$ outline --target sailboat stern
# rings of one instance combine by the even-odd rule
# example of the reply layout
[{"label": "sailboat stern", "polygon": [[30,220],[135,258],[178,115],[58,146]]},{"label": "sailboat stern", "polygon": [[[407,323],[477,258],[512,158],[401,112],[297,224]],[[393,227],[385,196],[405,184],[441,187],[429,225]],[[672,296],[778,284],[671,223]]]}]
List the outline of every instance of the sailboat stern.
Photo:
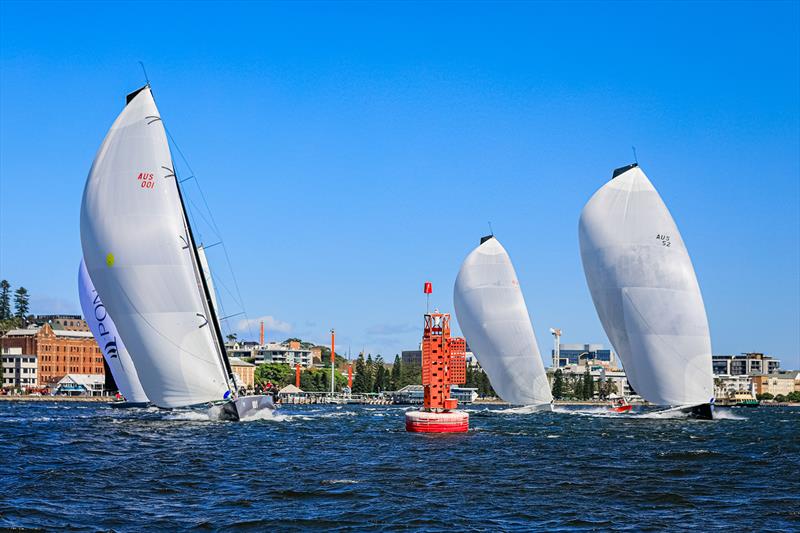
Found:
[{"label": "sailboat stern", "polygon": [[702,404],[689,407],[687,411],[690,418],[704,420],[713,420],[714,416],[714,406],[713,402],[712,402]]},{"label": "sailboat stern", "polygon": [[213,415],[220,420],[227,421],[238,421],[258,415],[260,413],[268,413],[277,408],[271,396],[261,395],[255,396],[244,396],[212,408]]}]

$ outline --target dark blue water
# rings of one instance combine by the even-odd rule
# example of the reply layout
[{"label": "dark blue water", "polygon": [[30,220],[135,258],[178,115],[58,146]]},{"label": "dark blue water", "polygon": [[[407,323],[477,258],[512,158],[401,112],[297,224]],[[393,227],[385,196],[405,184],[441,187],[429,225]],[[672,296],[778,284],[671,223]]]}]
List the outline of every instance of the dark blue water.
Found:
[{"label": "dark blue water", "polygon": [[725,419],[708,422],[600,416],[602,409],[541,414],[517,414],[480,408],[470,409],[472,431],[461,435],[422,435],[405,433],[402,407],[285,406],[276,419],[234,423],[210,422],[198,413],[173,414],[151,410],[119,411],[97,404],[0,402],[0,528],[26,528],[136,531],[191,529],[215,530],[318,529],[365,530],[556,530],[560,529],[629,530],[800,530],[800,408],[774,407],[728,410]]}]

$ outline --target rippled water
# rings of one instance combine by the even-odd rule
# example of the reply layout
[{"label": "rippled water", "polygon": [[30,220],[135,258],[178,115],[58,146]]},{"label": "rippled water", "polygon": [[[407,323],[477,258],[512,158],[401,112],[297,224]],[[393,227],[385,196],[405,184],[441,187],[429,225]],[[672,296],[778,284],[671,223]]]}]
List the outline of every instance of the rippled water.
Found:
[{"label": "rippled water", "polygon": [[554,413],[526,413],[525,409],[470,408],[471,432],[459,435],[419,435],[404,432],[403,408],[366,406],[286,406],[275,417],[239,423],[212,422],[200,413],[172,413],[155,410],[113,410],[101,404],[32,403],[0,402],[0,528],[149,530],[202,529],[330,529],[485,530],[598,529],[657,530],[682,528],[798,531],[800,527],[800,408],[774,407],[723,410],[723,419],[710,422],[608,415],[604,409],[560,409]]}]

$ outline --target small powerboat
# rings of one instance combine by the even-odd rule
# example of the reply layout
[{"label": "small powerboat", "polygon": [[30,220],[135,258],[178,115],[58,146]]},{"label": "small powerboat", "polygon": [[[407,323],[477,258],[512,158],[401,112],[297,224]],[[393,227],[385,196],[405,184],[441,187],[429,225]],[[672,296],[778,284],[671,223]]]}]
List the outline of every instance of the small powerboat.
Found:
[{"label": "small powerboat", "polygon": [[611,395],[609,398],[611,400],[611,404],[610,409],[612,412],[621,413],[629,412],[632,408],[632,406],[627,400],[624,396]]}]

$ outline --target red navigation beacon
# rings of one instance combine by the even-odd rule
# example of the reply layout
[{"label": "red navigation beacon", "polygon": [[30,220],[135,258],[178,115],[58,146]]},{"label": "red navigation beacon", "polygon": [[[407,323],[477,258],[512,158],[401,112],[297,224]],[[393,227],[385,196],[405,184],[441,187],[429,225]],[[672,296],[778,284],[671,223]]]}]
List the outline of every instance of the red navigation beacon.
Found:
[{"label": "red navigation beacon", "polygon": [[442,433],[447,432],[468,432],[469,420],[466,412],[456,410],[458,400],[450,397],[450,384],[464,384],[466,380],[465,340],[461,338],[450,338],[450,314],[435,312],[424,315],[424,329],[422,347],[422,382],[424,389],[424,408],[418,411],[407,411],[406,416],[406,430],[412,432]]}]

